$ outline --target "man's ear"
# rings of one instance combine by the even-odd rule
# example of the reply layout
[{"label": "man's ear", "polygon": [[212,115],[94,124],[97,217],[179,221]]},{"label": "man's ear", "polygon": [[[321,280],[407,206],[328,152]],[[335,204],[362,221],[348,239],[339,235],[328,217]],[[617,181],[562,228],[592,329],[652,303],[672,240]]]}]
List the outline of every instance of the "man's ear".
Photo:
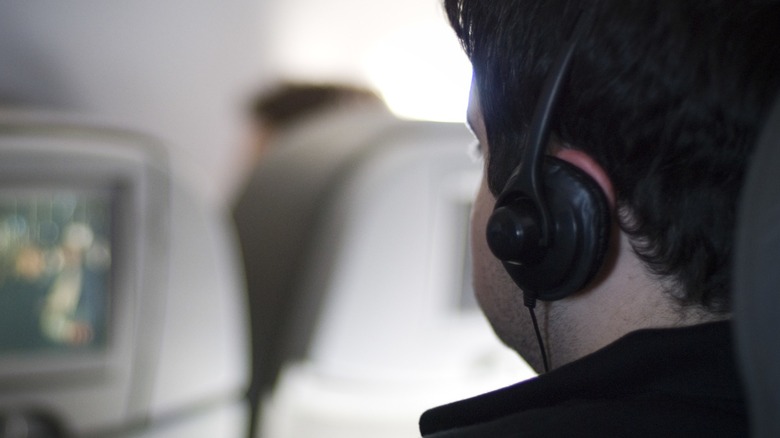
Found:
[{"label": "man's ear", "polygon": [[589,155],[585,152],[573,149],[561,148],[553,155],[558,158],[568,162],[577,167],[587,174],[599,185],[606,196],[612,211],[614,211],[615,205],[615,195],[614,188],[610,179],[602,167]]}]

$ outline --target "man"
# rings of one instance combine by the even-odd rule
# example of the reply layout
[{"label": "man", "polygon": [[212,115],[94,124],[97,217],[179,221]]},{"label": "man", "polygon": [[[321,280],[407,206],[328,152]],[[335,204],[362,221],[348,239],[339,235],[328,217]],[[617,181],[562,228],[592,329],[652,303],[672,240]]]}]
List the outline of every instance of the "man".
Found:
[{"label": "man", "polygon": [[[444,0],[447,13],[473,64],[474,76],[468,119],[484,154],[485,172],[471,218],[476,297],[500,339],[526,359],[538,372],[549,366],[550,372],[511,387],[428,411],[421,417],[420,430],[425,437],[686,436],[745,436],[749,428],[729,332],[731,255],[737,200],[751,150],[780,83],[779,6],[777,2],[604,0],[595,2],[567,0],[525,1]],[[586,208],[573,207],[576,216],[602,211],[607,220],[586,219],[584,229],[604,228],[584,249],[555,234],[579,218],[557,218],[558,171],[577,176],[562,186],[574,185],[576,196],[588,192]],[[540,147],[546,158],[539,200],[530,189],[515,197],[517,181],[531,181],[528,151],[539,132],[550,134]],[[556,277],[557,262],[538,270],[562,246],[572,246],[571,269]],[[509,238],[522,242],[537,235],[539,254],[510,256]],[[601,249],[583,282],[570,282],[569,272]],[[544,112],[539,102],[553,103],[547,130],[539,129]],[[562,72],[559,93],[550,92],[550,78]],[[505,221],[522,223],[517,233],[502,233]],[[513,209],[510,216],[498,214],[503,206]]]}]

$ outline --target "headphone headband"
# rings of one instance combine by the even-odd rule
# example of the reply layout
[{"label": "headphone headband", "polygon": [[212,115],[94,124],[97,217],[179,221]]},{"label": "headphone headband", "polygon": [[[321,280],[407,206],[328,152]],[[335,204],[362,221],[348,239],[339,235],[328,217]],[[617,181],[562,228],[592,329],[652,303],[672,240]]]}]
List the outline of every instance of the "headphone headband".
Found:
[{"label": "headphone headband", "polygon": [[[576,17],[572,33],[569,37],[565,48],[556,59],[547,78],[544,83],[541,94],[536,106],[530,127],[530,134],[523,155],[520,167],[516,169],[513,175],[518,178],[519,187],[531,195],[536,204],[542,206],[546,205],[542,188],[541,177],[542,160],[549,140],[550,131],[549,127],[553,112],[557,106],[564,80],[568,74],[575,48],[586,27],[585,20],[581,20],[582,11]],[[550,238],[550,214],[547,208],[542,208],[540,212],[541,220],[541,246],[549,246]]]}]

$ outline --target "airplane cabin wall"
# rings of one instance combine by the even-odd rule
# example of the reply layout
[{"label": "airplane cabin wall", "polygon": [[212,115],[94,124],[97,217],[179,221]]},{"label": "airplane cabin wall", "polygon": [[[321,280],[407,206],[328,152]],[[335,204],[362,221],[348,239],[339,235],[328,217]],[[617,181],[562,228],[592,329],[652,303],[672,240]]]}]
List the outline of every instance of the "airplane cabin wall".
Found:
[{"label": "airplane cabin wall", "polygon": [[[459,51],[457,41],[447,26],[439,0],[380,2],[357,0],[232,0],[191,2],[186,0],[113,2],[95,0],[47,1],[7,0],[0,3],[0,105],[21,105],[96,115],[159,137],[171,151],[173,171],[204,198],[219,206],[225,205],[241,178],[241,164],[246,152],[246,100],[255,92],[282,78],[318,81],[346,81],[377,88],[377,59],[405,67],[402,77],[427,81],[416,92],[423,101],[442,100],[440,87],[448,78],[433,72],[430,61],[447,51],[436,44],[447,37],[449,51]],[[465,102],[466,90],[453,90],[453,95]],[[402,58],[417,49],[426,49],[415,58]],[[400,38],[408,40],[400,50],[395,45]],[[425,90],[437,90],[439,96],[429,96]],[[420,57],[426,61],[426,69],[420,68]],[[426,46],[429,38],[435,45]]]},{"label": "airplane cabin wall", "polygon": [[237,150],[241,147],[242,103],[248,93],[264,81],[265,72],[261,22],[267,2],[252,0],[230,0],[195,2],[185,0],[114,2],[92,0],[50,1],[9,0],[0,2],[0,104],[59,110],[95,116],[156,136],[170,149],[173,172],[203,198],[218,204],[226,196]]}]

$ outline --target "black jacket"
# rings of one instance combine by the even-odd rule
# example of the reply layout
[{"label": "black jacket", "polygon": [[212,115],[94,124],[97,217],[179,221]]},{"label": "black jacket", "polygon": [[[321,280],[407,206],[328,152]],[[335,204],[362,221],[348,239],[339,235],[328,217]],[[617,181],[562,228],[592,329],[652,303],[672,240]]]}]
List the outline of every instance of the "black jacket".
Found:
[{"label": "black jacket", "polygon": [[435,408],[424,413],[419,422],[422,436],[439,438],[462,437],[488,438],[497,437],[728,437],[747,436],[747,414],[732,347],[731,329],[729,322],[717,322],[685,328],[642,330],[631,333],[599,351],[533,379],[470,399]]}]

